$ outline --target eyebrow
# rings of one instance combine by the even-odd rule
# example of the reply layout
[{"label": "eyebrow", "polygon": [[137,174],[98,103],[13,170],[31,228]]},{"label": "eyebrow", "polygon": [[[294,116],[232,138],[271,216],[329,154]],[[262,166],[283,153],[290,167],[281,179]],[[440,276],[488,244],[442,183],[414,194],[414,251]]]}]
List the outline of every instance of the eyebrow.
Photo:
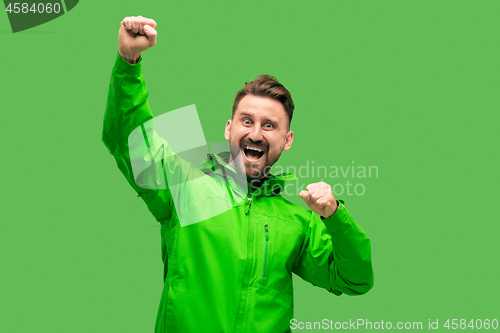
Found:
[{"label": "eyebrow", "polygon": [[[240,115],[252,118],[253,116],[253,115],[244,111],[240,112]],[[268,121],[273,123],[278,124],[278,120],[273,118],[265,118],[265,121]]]}]

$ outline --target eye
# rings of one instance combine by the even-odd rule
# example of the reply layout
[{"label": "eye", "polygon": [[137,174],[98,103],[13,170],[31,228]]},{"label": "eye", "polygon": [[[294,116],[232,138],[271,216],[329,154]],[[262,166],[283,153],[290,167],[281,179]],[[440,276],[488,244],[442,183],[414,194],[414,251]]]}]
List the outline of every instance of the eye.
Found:
[{"label": "eye", "polygon": [[248,119],[244,119],[243,122],[245,125],[250,125],[251,123],[252,122]]},{"label": "eye", "polygon": [[273,124],[269,123],[264,124],[264,127],[267,128],[273,128],[274,127]]}]

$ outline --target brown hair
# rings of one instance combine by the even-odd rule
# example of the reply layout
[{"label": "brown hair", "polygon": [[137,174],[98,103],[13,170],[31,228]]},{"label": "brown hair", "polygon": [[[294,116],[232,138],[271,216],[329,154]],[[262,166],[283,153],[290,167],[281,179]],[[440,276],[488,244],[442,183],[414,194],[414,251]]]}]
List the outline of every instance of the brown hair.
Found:
[{"label": "brown hair", "polygon": [[232,115],[234,116],[234,114],[241,100],[248,94],[257,96],[270,98],[281,102],[288,116],[290,125],[294,109],[294,104],[290,93],[274,76],[268,75],[260,75],[250,82],[245,82],[245,86],[237,92],[233,105]]}]

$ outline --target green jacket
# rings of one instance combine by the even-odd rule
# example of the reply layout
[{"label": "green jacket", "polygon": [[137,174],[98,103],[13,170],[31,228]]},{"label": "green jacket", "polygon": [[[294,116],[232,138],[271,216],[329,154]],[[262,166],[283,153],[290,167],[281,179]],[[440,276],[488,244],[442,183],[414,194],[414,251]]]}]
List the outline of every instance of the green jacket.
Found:
[{"label": "green jacket", "polygon": [[[164,285],[157,316],[155,332],[290,332],[290,321],[293,317],[293,297],[292,272],[305,280],[334,294],[360,295],[369,291],[373,285],[370,241],[367,235],[355,222],[341,202],[335,215],[322,220],[314,213],[288,201],[279,195],[284,183],[294,177],[288,174],[271,177],[256,191],[235,182],[234,169],[225,163],[223,156],[213,155],[198,168],[189,165],[173,154],[168,144],[147,126],[153,118],[147,99],[148,93],[141,71],[142,58],[135,66],[128,63],[118,55],[112,73],[104,120],[103,141],[130,185],[145,202],[149,210],[161,225],[162,256],[164,265]],[[139,128],[142,132],[149,148],[143,159],[150,162],[152,168],[134,176],[131,159],[140,158],[141,153],[130,138]],[[204,219],[206,212],[216,206],[226,207],[215,216]],[[185,217],[198,223],[183,225],[179,221]],[[174,179],[178,184],[167,186]],[[151,184],[161,184],[156,189]]]}]

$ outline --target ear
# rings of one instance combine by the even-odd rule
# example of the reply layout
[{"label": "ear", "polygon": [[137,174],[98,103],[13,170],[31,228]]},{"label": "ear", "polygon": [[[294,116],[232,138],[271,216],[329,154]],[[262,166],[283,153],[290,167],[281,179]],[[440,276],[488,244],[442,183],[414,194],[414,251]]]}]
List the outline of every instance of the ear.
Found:
[{"label": "ear", "polygon": [[288,133],[286,135],[284,150],[289,150],[291,147],[293,140],[294,136],[293,135],[293,131],[288,131]]},{"label": "ear", "polygon": [[226,124],[225,131],[225,139],[229,141],[230,137],[230,133],[232,121],[230,120],[228,120]]}]

